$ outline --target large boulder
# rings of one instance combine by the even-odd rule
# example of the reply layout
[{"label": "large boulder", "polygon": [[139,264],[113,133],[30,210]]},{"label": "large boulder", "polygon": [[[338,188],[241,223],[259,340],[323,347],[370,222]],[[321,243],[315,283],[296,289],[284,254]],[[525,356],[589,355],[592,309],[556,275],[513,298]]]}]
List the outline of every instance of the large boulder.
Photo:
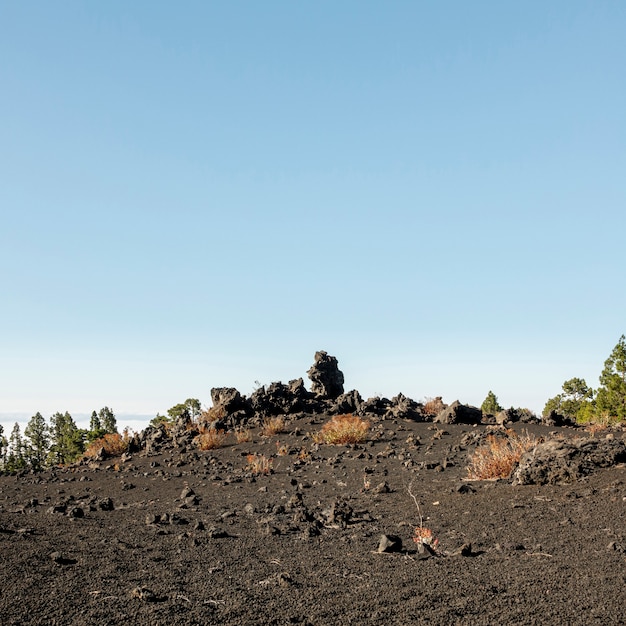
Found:
[{"label": "large boulder", "polygon": [[227,387],[220,388],[211,388],[211,395],[213,406],[211,410],[216,419],[220,422],[219,426],[224,426],[235,427],[249,418],[252,412],[249,400],[236,389]]},{"label": "large boulder", "polygon": [[344,376],[338,367],[338,362],[336,357],[328,355],[325,351],[319,351],[314,355],[315,363],[307,373],[310,380],[312,381],[311,390],[315,395],[321,398],[334,400],[344,393]]},{"label": "large boulder", "polygon": [[446,424],[455,424],[459,423],[466,424],[480,424],[482,419],[482,411],[478,408],[471,406],[462,404],[457,400],[442,411],[435,417],[434,422]]},{"label": "large boulder", "polygon": [[519,485],[538,484],[562,484],[569,483],[589,474],[597,468],[609,467],[619,463],[626,462],[626,444],[621,440],[606,439],[600,440],[591,438],[566,441],[558,439],[553,439],[537,445],[534,449],[523,455],[513,475],[512,482]]}]

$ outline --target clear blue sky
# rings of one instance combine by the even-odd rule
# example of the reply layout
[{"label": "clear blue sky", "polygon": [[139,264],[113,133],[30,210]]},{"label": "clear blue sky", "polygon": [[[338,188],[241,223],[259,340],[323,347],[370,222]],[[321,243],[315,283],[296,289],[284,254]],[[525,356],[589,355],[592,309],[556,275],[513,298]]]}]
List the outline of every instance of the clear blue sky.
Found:
[{"label": "clear blue sky", "polygon": [[77,2],[0,2],[0,340],[0,409],[6,428],[14,413],[88,413],[107,404],[119,414],[154,415],[191,396],[209,405],[212,386],[234,386],[249,394],[255,384],[302,377],[321,348],[338,357],[348,387],[366,395],[403,393],[419,400],[432,395],[479,405],[491,388],[503,404],[540,409],[566,379],[579,375],[596,387],[603,362],[626,329],[625,250],[626,208],[626,2],[389,1]]}]

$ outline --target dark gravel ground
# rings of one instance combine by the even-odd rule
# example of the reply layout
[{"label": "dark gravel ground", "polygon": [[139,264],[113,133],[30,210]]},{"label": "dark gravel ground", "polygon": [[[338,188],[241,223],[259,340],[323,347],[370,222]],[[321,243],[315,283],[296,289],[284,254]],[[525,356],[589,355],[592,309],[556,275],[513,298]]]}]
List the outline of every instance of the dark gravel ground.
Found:
[{"label": "dark gravel ground", "polygon": [[[20,476],[0,476],[0,548],[3,582],[0,588],[0,624],[7,625],[131,624],[135,625],[204,624],[519,624],[623,624],[626,620],[626,469],[623,465],[599,470],[571,485],[515,486],[506,481],[466,482],[468,456],[490,427],[385,421],[373,424],[372,441],[363,446],[316,446],[306,433],[320,429],[322,416],[306,416],[287,423],[287,433],[207,452],[171,450],[148,456],[140,452],[124,462],[114,460]],[[420,519],[408,486],[419,502],[424,522],[439,539],[438,555],[423,559],[411,537]],[[273,458],[274,474],[253,478],[246,471],[246,454],[259,452]],[[404,549],[393,553],[377,553],[381,534],[400,536]],[[541,436],[585,437],[590,435],[579,429],[530,428]]]}]

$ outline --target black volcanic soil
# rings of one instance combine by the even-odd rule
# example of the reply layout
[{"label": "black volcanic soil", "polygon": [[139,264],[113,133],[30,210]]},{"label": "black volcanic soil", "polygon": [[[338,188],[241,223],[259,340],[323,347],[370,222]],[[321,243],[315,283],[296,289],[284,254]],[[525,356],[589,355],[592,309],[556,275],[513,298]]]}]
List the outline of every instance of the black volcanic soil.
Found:
[{"label": "black volcanic soil", "polygon": [[[173,450],[148,456],[139,452],[124,462],[116,460],[22,476],[0,476],[0,552],[1,556],[0,623],[6,625],[127,624],[131,625],[210,624],[517,624],[624,624],[626,617],[626,469],[623,465],[597,471],[575,484],[556,486],[514,486],[507,482],[465,482],[467,459],[488,427],[388,421],[373,423],[373,441],[363,446],[316,446],[305,433],[318,430],[324,418],[310,416],[287,422],[288,433],[207,452]],[[410,484],[420,504],[425,523],[439,539],[438,555],[422,559],[410,537],[420,518],[407,489]],[[273,457],[274,474],[253,478],[245,471],[247,453],[262,453]],[[381,534],[398,535],[404,543],[401,552],[377,553]],[[588,436],[583,430],[532,426],[531,431],[547,437],[550,432],[566,437]],[[288,455],[278,456],[278,444],[289,448]]]}]

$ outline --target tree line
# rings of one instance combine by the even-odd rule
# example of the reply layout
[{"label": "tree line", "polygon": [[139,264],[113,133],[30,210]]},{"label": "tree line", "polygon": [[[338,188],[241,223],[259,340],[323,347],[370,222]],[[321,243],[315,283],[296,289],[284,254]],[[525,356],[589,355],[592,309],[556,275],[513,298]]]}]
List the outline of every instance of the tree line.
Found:
[{"label": "tree line", "polygon": [[15,424],[8,438],[4,434],[4,429],[0,424],[0,470],[10,472],[30,469],[38,472],[46,467],[71,463],[80,458],[89,444],[109,434],[118,434],[117,421],[114,412],[108,407],[103,407],[99,412],[93,411],[91,415],[89,429],[79,429],[69,412],[58,412],[51,416],[48,424],[39,411],[31,417],[22,434],[19,423]]},{"label": "tree line", "polygon": [[575,377],[564,382],[561,393],[547,401],[542,414],[546,417],[553,412],[581,423],[594,422],[612,423],[626,420],[626,338],[623,334],[604,364],[604,367],[599,378],[600,386],[595,390],[588,385],[584,379]]}]

